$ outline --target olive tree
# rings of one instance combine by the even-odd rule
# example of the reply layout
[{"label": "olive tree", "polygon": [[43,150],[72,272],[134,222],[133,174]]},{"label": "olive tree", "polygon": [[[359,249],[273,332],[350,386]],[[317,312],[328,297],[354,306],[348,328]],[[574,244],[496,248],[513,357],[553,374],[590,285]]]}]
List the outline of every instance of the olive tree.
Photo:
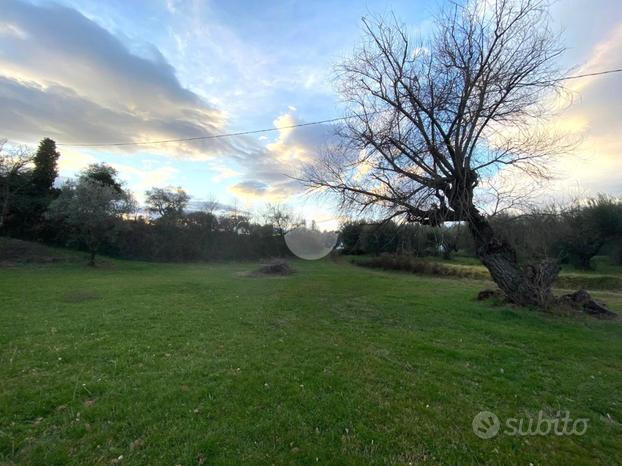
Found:
[{"label": "olive tree", "polygon": [[[90,254],[89,265],[94,266],[96,254],[105,242],[114,240],[122,225],[123,217],[135,211],[135,202],[129,192],[120,188],[119,182],[109,183],[90,176],[97,167],[89,167],[83,171],[77,180],[69,180],[62,186],[60,194],[50,205],[47,212],[48,218],[59,220],[69,228],[72,235],[86,246]],[[117,172],[111,172],[114,176]]]},{"label": "olive tree", "polygon": [[539,0],[491,0],[453,4],[437,16],[433,34],[426,40],[412,40],[407,30],[395,20],[363,20],[364,39],[351,58],[341,64],[337,71],[342,97],[349,104],[346,121],[340,129],[341,143],[324,154],[305,170],[303,178],[309,187],[336,193],[344,210],[371,212],[378,216],[437,226],[445,222],[465,222],[474,239],[478,256],[509,300],[522,305],[546,305],[551,299],[551,286],[559,271],[559,265],[552,260],[519,265],[516,252],[492,227],[484,213],[485,199],[482,188],[501,171],[510,168],[535,177],[547,176],[546,161],[560,147],[558,138],[533,126],[549,110],[544,100],[560,87],[556,59],[563,51],[550,27],[546,2]]}]

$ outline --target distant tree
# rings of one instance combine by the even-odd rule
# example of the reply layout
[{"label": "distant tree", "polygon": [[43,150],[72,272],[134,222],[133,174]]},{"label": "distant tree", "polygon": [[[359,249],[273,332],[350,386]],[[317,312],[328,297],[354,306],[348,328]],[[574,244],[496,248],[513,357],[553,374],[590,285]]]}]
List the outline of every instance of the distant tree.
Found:
[{"label": "distant tree", "polygon": [[592,269],[591,260],[602,248],[608,242],[622,239],[622,203],[621,201],[602,195],[596,198],[588,200],[586,204],[575,206],[564,213],[567,224],[566,235],[562,238],[563,248],[568,257],[569,262],[582,269]]},{"label": "distant tree", "polygon": [[44,197],[49,197],[53,192],[54,183],[58,175],[58,170],[57,165],[60,154],[57,150],[55,141],[49,138],[45,138],[40,143],[33,161],[34,167],[32,174],[32,186],[34,193]]},{"label": "distant tree", "polygon": [[173,187],[161,188],[155,187],[150,190],[146,191],[146,205],[149,212],[158,216],[163,221],[170,223],[178,222],[183,216],[186,208],[191,197],[180,187],[174,188]]},{"label": "distant tree", "polygon": [[123,189],[121,182],[117,180],[118,172],[116,169],[105,163],[90,164],[82,173],[82,176],[106,186],[110,187],[121,193]]},{"label": "distant tree", "polygon": [[222,206],[211,193],[206,200],[200,203],[200,210],[210,214],[215,215],[216,211],[221,210],[223,206]]},{"label": "distant tree", "polygon": [[182,237],[186,238],[186,251],[193,247],[194,251],[188,254],[194,258],[208,259],[210,255],[214,254],[214,249],[215,237],[218,226],[218,219],[213,213],[202,211],[193,211],[184,215],[182,225],[176,228],[180,231],[178,237]]},{"label": "distant tree", "polygon": [[83,171],[77,180],[70,180],[62,186],[60,194],[50,205],[46,215],[51,219],[58,220],[65,224],[76,239],[85,245],[90,254],[89,265],[94,266],[96,255],[104,243],[114,241],[123,224],[122,220],[124,216],[135,210],[135,203],[130,193],[116,188],[114,184],[109,184],[93,179],[88,175],[95,169],[91,166]]},{"label": "distant tree", "polygon": [[290,231],[295,228],[302,226],[303,223],[301,219],[295,216],[291,209],[286,206],[279,204],[267,204],[263,217],[266,224],[272,225],[275,233],[283,238]]},{"label": "distant tree", "polygon": [[217,230],[218,224],[218,218],[211,212],[198,211],[188,213],[184,217],[184,226],[194,229],[199,230],[203,232],[208,233],[212,232]]},{"label": "distant tree", "polygon": [[552,257],[563,260],[560,241],[566,236],[568,227],[567,221],[562,215],[561,208],[555,205],[551,205],[543,208],[539,207],[530,209],[520,214],[511,215],[507,212],[501,213],[489,219],[495,231],[512,245],[521,259],[536,258],[544,259]]},{"label": "distant tree", "polygon": [[398,238],[396,248],[396,252],[401,255],[408,255],[413,254],[418,255],[419,251],[417,239],[417,235],[420,225],[404,223],[398,226]]},{"label": "distant tree", "polygon": [[440,247],[440,252],[443,258],[447,260],[451,259],[454,253],[458,251],[458,244],[462,235],[466,234],[465,230],[460,223],[457,223],[452,225],[442,225],[436,229],[436,233],[437,243]]},{"label": "distant tree", "polygon": [[33,154],[31,150],[25,146],[20,146],[11,148],[7,148],[7,140],[0,140],[0,231],[3,231],[8,217],[16,197],[24,192],[28,187],[31,179],[29,170],[29,166],[33,160]]},{"label": "distant tree", "polygon": [[343,252],[346,254],[359,254],[363,252],[362,246],[360,240],[363,226],[361,222],[348,222],[341,226],[340,235],[340,240],[343,247]]},{"label": "distant tree", "polygon": [[58,190],[54,186],[58,173],[57,165],[60,154],[56,149],[56,143],[51,139],[45,138],[40,143],[32,161],[32,166],[28,178],[28,186],[23,189],[19,196],[12,201],[13,206],[10,221],[8,225],[12,235],[32,239],[38,239],[45,226],[43,215],[50,203],[58,194]]},{"label": "distant tree", "polygon": [[410,255],[423,256],[444,254],[447,249],[450,254],[458,249],[462,244],[467,244],[469,232],[463,225],[457,224],[442,227],[407,223],[398,224],[391,221],[381,223],[361,220],[348,222],[341,226],[340,239],[345,254],[369,254],[396,253],[402,255]]},{"label": "distant tree", "polygon": [[396,253],[398,244],[398,226],[392,221],[377,223],[370,223],[363,226],[359,240],[361,248],[365,253],[377,255],[384,253]]},{"label": "distant tree", "polygon": [[240,214],[237,210],[228,215],[224,215],[219,217],[218,222],[219,226],[219,230],[224,232],[231,233],[239,235],[248,235],[250,231],[251,222],[249,216]]}]

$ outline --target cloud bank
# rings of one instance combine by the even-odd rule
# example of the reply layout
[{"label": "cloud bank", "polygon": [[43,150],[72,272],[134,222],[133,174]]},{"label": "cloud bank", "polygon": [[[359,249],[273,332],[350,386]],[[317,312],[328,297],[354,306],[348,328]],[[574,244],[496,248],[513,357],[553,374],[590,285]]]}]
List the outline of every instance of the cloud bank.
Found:
[{"label": "cloud bank", "polygon": [[[7,138],[29,142],[48,136],[65,143],[81,142],[92,143],[180,138],[220,133],[226,127],[223,113],[180,85],[174,71],[157,49],[152,50],[152,60],[132,54],[122,42],[97,24],[73,9],[54,4],[41,6],[14,0],[4,0],[0,20],[0,104],[4,110],[0,114],[0,127]],[[185,149],[217,155],[230,149],[230,142],[223,140],[212,140]],[[182,152],[184,148],[174,147]]]},{"label": "cloud bank", "polygon": [[[129,47],[101,26],[74,9],[58,5],[36,5],[17,0],[5,0],[0,22],[0,125],[3,136],[16,141],[34,143],[43,137],[50,137],[61,143],[83,143],[132,142],[214,135],[228,131],[223,111],[181,85],[173,69],[156,47],[150,47],[149,58],[134,54]],[[291,178],[297,174],[300,167],[312,158],[314,153],[330,141],[332,129],[326,125],[294,129],[285,127],[301,122],[294,116],[295,108],[290,108],[288,114],[281,115],[273,122],[279,130],[276,140],[266,144],[255,138],[239,137],[150,146],[130,146],[122,148],[130,152],[142,149],[185,159],[204,160],[214,168],[216,181],[227,179],[230,183],[229,192],[248,201],[282,200],[301,191],[301,186]],[[62,148],[61,169],[74,171],[95,160],[93,156],[84,154],[79,148]],[[141,191],[150,182],[160,180],[164,172],[147,171],[155,176],[141,176],[138,169],[127,166],[120,171],[135,181],[131,187]]]},{"label": "cloud bank", "polygon": [[330,150],[330,147],[338,142],[335,127],[329,124],[323,124],[293,128],[290,127],[305,122],[300,120],[291,111],[274,120],[273,125],[280,130],[277,139],[256,150],[238,154],[233,157],[234,163],[241,167],[244,174],[245,180],[229,188],[234,194],[249,199],[261,199],[269,201],[282,201],[303,191],[301,184],[295,178],[300,177],[301,170],[306,164],[310,163],[323,151]]}]

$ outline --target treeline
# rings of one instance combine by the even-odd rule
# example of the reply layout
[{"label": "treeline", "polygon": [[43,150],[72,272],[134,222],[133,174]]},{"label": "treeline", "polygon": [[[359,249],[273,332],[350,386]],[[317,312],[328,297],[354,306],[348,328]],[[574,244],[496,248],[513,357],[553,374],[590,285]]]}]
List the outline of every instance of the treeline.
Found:
[{"label": "treeline", "polygon": [[[117,170],[105,164],[91,164],[77,176],[56,187],[59,153],[53,140],[44,138],[35,153],[25,147],[10,147],[0,141],[0,234],[89,251],[93,264],[97,252],[120,258],[165,261],[243,260],[290,255],[284,239],[286,232],[305,223],[286,209],[268,205],[261,221],[253,220],[250,215],[236,211],[221,211],[213,202],[202,209],[189,209],[190,196],[181,188],[153,188],[145,193],[145,207],[140,211],[132,195],[118,178]],[[622,263],[622,203],[618,199],[601,196],[566,207],[552,207],[521,215],[498,215],[490,218],[493,227],[526,259],[553,257],[581,268],[590,269],[594,255],[607,254],[617,263]],[[477,256],[467,225],[457,223],[434,227],[416,224],[402,224],[391,221],[379,224],[357,221],[345,223],[340,232],[341,249],[344,254],[395,254],[413,256],[442,256],[448,259],[454,254]]]},{"label": "treeline", "polygon": [[166,261],[238,260],[289,255],[284,239],[285,232],[300,223],[292,214],[276,206],[268,207],[261,223],[252,220],[249,215],[235,211],[219,212],[214,206],[199,210],[188,210],[190,196],[180,188],[154,188],[146,192],[145,209],[140,212],[132,194],[122,184],[115,169],[105,164],[93,164],[82,171],[76,178],[65,181],[61,187],[56,187],[58,154],[54,141],[44,138],[35,154],[23,147],[9,147],[0,143],[0,200],[2,208],[0,230],[3,235],[89,251],[92,264],[99,253],[121,258]]},{"label": "treeline", "polygon": [[[523,259],[528,259],[552,257],[578,268],[592,269],[592,258],[597,255],[609,255],[614,263],[622,264],[622,201],[603,195],[565,207],[551,207],[521,215],[498,215],[490,218],[493,227],[510,243]],[[462,224],[448,224],[438,227],[414,224],[401,224],[391,221],[379,224],[361,221],[347,223],[342,227],[341,236],[344,254],[394,254],[420,256],[442,256],[448,260],[455,253],[476,257],[474,243],[467,227]]]},{"label": "treeline", "polygon": [[567,207],[552,207],[517,216],[501,215],[493,219],[496,227],[524,258],[543,258],[550,257],[557,258],[562,263],[571,264],[578,268],[585,269],[593,268],[592,259],[597,255],[607,255],[615,264],[622,264],[622,200],[600,194],[598,197],[576,202]]},{"label": "treeline", "polygon": [[378,223],[363,221],[348,222],[341,228],[341,242],[344,254],[368,254],[379,255],[383,253],[422,256],[442,256],[448,259],[456,252],[460,250],[464,254],[474,255],[474,247],[465,225],[458,224],[451,226],[434,227],[416,224],[399,224],[393,221]]}]

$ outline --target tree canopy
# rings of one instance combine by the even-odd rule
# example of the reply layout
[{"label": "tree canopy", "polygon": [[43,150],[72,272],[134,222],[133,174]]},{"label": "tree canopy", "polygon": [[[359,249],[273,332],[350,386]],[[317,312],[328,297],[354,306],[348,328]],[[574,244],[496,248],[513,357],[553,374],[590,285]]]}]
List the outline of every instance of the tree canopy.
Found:
[{"label": "tree canopy", "polygon": [[121,185],[116,182],[110,183],[92,178],[91,174],[98,171],[98,167],[90,166],[84,170],[76,181],[70,180],[63,185],[59,196],[50,205],[47,214],[49,218],[60,221],[68,227],[76,239],[85,244],[91,255],[90,264],[94,266],[95,256],[102,244],[117,234],[124,216],[135,210],[134,198],[127,192],[116,187]]},{"label": "tree canopy", "polygon": [[436,18],[433,35],[426,41],[414,41],[396,20],[363,20],[364,38],[358,50],[337,68],[343,99],[349,103],[348,119],[341,129],[342,145],[327,152],[321,160],[307,168],[304,178],[308,186],[337,194],[344,210],[370,213],[385,219],[393,218],[432,225],[450,221],[466,221],[477,246],[478,255],[509,300],[521,304],[546,305],[551,299],[550,288],[560,268],[553,262],[533,264],[525,271],[518,265],[516,251],[495,232],[483,214],[478,189],[507,167],[521,170],[533,176],[547,176],[546,159],[560,147],[560,140],[532,126],[547,113],[546,97],[559,87],[560,74],[555,60],[563,51],[551,30],[546,2],[541,0],[494,0],[489,2],[469,1],[463,4],[453,3]]}]

